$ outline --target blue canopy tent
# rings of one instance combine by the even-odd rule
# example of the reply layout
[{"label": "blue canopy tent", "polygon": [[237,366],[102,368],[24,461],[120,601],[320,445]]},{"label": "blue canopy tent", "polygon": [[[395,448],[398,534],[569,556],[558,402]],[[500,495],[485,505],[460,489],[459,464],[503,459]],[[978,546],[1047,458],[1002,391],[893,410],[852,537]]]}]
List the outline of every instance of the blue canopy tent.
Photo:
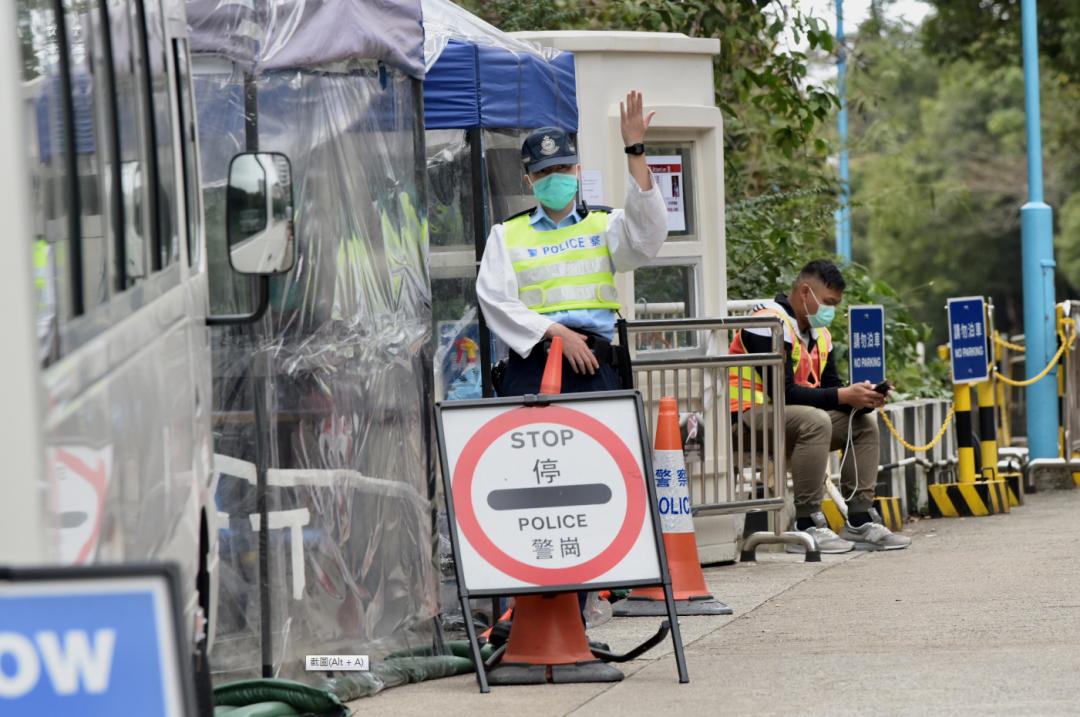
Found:
[{"label": "blue canopy tent", "polygon": [[573,54],[563,52],[548,59],[536,54],[516,54],[505,48],[476,45],[467,40],[449,39],[424,81],[425,125],[428,129],[512,128],[532,128],[540,126],[557,126],[569,131],[576,131],[578,120]]},{"label": "blue canopy tent", "polygon": [[424,82],[425,125],[427,129],[529,129],[550,125],[576,132],[578,120],[573,54],[540,47],[506,34],[447,0],[423,0],[422,5],[424,19],[426,76]]},{"label": "blue canopy tent", "polygon": [[[447,0],[423,0],[426,72],[423,87],[425,124],[428,141],[429,216],[434,257],[444,250],[460,264],[455,268],[436,261],[432,268],[433,309],[436,332],[437,389],[450,398],[492,396],[491,367],[493,351],[476,351],[476,347],[493,345],[475,298],[475,262],[480,261],[491,225],[533,204],[522,182],[519,150],[522,134],[540,126],[554,126],[576,133],[578,124],[574,55],[535,45],[506,34]],[[470,247],[474,253],[467,266],[460,263]]]}]

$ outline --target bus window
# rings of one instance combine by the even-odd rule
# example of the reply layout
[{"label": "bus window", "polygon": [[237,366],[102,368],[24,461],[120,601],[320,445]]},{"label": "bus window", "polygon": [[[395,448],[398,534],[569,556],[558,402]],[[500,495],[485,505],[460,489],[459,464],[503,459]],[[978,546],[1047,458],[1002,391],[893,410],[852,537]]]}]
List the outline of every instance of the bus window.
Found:
[{"label": "bus window", "polygon": [[61,280],[68,268],[65,261],[69,249],[71,224],[69,214],[71,203],[67,181],[65,154],[66,135],[62,108],[63,88],[59,70],[59,50],[55,33],[56,21],[52,3],[46,0],[18,0],[18,31],[22,56],[22,79],[26,101],[23,107],[28,130],[29,179],[33,236],[22,240],[33,241],[34,281],[36,294],[37,332],[39,359],[46,364],[59,357],[59,340],[58,323],[61,316],[70,316],[72,311],[71,283]]},{"label": "bus window", "polygon": [[78,180],[78,204],[81,216],[82,309],[87,313],[107,301],[110,291],[109,253],[107,217],[104,209],[102,180],[107,176],[103,165],[104,153],[99,151],[104,133],[99,130],[100,109],[97,105],[99,98],[91,58],[91,34],[90,17],[85,12],[72,10],[70,0],[65,5],[65,28],[67,33],[75,143],[75,170]]},{"label": "bus window", "polygon": [[160,0],[142,0],[141,4],[145,21],[147,64],[149,71],[151,130],[150,134],[156,159],[156,203],[158,235],[158,255],[155,259],[155,268],[163,268],[179,258],[178,224],[177,219],[174,151],[170,84],[167,71],[167,47],[164,34],[164,17]]},{"label": "bus window", "polygon": [[108,0],[109,30],[111,34],[112,60],[115,88],[115,103],[121,177],[122,226],[118,229],[121,240],[117,242],[116,251],[124,271],[123,288],[129,288],[149,276],[149,262],[146,203],[143,193],[145,169],[140,154],[140,111],[141,103],[133,53],[135,37],[128,3],[124,0]]},{"label": "bus window", "polygon": [[185,210],[187,221],[187,244],[189,265],[198,266],[200,248],[198,240],[198,203],[199,190],[197,183],[194,120],[191,92],[191,78],[187,44],[184,39],[174,39],[174,61],[177,79],[177,95],[179,103],[179,115]]}]

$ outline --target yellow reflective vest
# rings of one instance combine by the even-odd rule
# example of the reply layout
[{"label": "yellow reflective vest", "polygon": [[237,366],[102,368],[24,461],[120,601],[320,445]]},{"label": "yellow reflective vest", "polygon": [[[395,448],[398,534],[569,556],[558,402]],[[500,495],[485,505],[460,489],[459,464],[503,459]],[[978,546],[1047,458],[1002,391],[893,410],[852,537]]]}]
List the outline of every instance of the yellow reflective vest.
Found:
[{"label": "yellow reflective vest", "polygon": [[517,280],[519,298],[528,308],[541,314],[575,309],[605,309],[616,310],[620,308],[614,278],[614,270],[606,239],[608,213],[593,210],[583,220],[572,226],[548,231],[538,231],[531,224],[529,214],[519,215],[504,223],[504,239]]}]

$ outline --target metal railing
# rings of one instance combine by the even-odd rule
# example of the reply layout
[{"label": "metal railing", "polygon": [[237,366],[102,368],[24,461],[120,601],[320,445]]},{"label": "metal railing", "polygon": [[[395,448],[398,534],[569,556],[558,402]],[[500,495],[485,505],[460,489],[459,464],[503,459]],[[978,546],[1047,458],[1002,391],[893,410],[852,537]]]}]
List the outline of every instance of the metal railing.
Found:
[{"label": "metal railing", "polygon": [[[656,412],[661,396],[674,395],[680,408],[692,510],[695,516],[730,515],[759,511],[774,514],[772,531],[759,531],[743,539],[742,559],[751,560],[758,545],[768,543],[795,543],[805,546],[808,560],[819,559],[816,545],[807,533],[783,531],[787,484],[783,410],[784,390],[784,355],[782,323],[771,316],[642,320],[625,323],[630,347],[637,346],[636,336],[676,333],[692,333],[694,348],[665,351],[640,351],[633,357],[633,379],[650,413]],[[737,331],[744,329],[766,329],[770,334],[770,352],[732,355],[726,352]],[[733,369],[737,377],[745,375],[748,380],[730,380]],[[758,391],[755,384],[760,384],[765,391]],[[767,394],[773,398],[760,401]]]},{"label": "metal railing", "polygon": [[[957,460],[956,430],[950,429],[942,439],[928,451],[920,453],[911,452],[885,428],[879,417],[880,453],[877,495],[899,497],[904,515],[929,513],[928,485],[953,481]],[[881,411],[887,414],[899,432],[910,444],[923,445],[931,443],[939,428],[944,422],[951,404],[948,400],[932,399],[914,399],[887,404]]]},{"label": "metal railing", "polygon": [[[635,336],[634,347],[636,351],[670,350],[696,347],[695,341],[697,337],[693,332],[667,330],[669,331],[640,332]],[[686,303],[681,301],[669,302],[655,302],[637,301],[634,308],[636,320],[680,320],[687,318],[687,310]]]}]

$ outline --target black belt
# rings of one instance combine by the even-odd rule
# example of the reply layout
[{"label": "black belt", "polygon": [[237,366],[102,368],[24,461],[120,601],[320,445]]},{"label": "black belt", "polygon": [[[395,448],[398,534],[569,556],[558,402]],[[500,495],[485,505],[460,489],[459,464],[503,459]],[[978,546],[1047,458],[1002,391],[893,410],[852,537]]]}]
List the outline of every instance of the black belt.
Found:
[{"label": "black belt", "polygon": [[[618,359],[617,355],[621,348],[614,345],[606,338],[597,334],[576,329],[571,329],[585,336],[587,345],[601,365],[617,366]],[[551,339],[546,339],[534,346],[529,356],[530,359],[541,359],[546,360],[551,344]]]}]

